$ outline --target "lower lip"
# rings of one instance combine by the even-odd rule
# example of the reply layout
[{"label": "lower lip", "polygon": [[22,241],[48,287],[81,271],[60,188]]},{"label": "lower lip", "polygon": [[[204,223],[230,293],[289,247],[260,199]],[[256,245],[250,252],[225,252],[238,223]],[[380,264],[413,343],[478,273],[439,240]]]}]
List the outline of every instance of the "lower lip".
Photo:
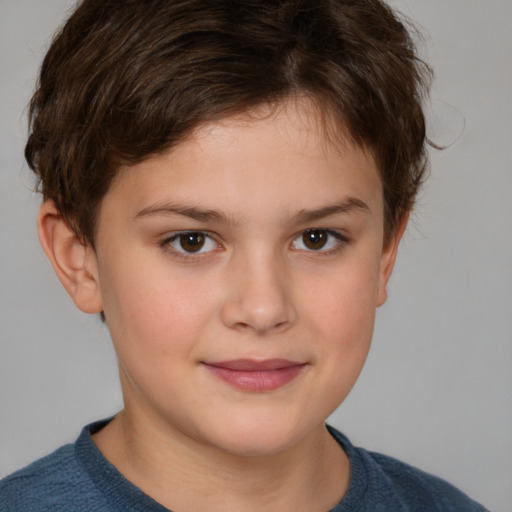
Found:
[{"label": "lower lip", "polygon": [[258,370],[254,371],[234,370],[205,364],[204,366],[212,373],[234,387],[243,391],[256,392],[265,392],[275,390],[285,385],[297,377],[302,371],[306,365],[305,364],[297,365],[271,370],[264,371]]}]

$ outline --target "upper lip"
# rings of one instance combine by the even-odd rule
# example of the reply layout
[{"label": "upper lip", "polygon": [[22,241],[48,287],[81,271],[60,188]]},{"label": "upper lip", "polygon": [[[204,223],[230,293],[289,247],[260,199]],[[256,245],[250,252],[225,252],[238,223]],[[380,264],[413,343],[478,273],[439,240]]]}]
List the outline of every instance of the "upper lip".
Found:
[{"label": "upper lip", "polygon": [[215,362],[205,362],[204,364],[215,367],[236,371],[246,371],[250,372],[279,370],[280,369],[304,365],[305,363],[284,359],[277,358],[273,359],[260,360],[248,359],[240,359]]}]

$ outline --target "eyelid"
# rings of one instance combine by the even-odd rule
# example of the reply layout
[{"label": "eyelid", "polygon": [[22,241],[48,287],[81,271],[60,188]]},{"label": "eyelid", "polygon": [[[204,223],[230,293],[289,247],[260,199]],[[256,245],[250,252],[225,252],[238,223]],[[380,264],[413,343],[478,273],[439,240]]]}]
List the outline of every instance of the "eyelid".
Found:
[{"label": "eyelid", "polygon": [[[337,252],[347,245],[350,240],[348,236],[337,230],[319,227],[313,227],[304,230],[294,236],[291,243],[293,250],[300,251],[314,255],[329,255]],[[335,240],[335,245],[332,247],[316,249],[306,248],[294,248],[293,246],[296,241],[301,239],[305,234],[312,231],[318,231],[326,233],[329,237],[333,237]]]},{"label": "eyelid", "polygon": [[[163,248],[177,257],[185,259],[192,259],[205,256],[213,252],[217,249],[222,247],[215,236],[211,233],[207,231],[194,229],[187,229],[167,234],[163,240],[158,244]],[[207,250],[202,250],[202,248],[195,252],[188,252],[184,250],[179,250],[171,245],[171,243],[179,239],[180,237],[189,234],[200,234],[206,239],[215,244],[215,248]]]},{"label": "eyelid", "polygon": [[[222,244],[218,241],[218,236],[208,231],[195,229],[187,229],[170,233],[158,244],[165,250],[172,254],[174,257],[189,261],[207,257],[218,250],[223,248]],[[318,227],[314,227],[305,229],[294,235],[290,244],[293,251],[302,252],[310,255],[327,256],[341,251],[350,241],[349,237],[338,230]],[[199,250],[195,252],[188,252],[184,250],[178,250],[170,244],[179,239],[179,237],[188,234],[200,234],[215,244],[215,247],[207,250]],[[317,249],[294,247],[294,243],[310,231],[320,231],[326,233],[329,237],[334,239],[334,245],[330,244],[330,247]]]}]

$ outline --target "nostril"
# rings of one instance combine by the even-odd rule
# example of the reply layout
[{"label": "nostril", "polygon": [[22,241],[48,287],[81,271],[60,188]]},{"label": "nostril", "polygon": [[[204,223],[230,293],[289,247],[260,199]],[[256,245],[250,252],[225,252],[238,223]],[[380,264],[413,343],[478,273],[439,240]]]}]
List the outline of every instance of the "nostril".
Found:
[{"label": "nostril", "polygon": [[261,318],[257,320],[252,320],[248,322],[242,321],[234,322],[228,326],[233,329],[237,330],[241,332],[248,332],[250,331],[259,334],[276,333],[280,331],[286,330],[291,323],[289,319],[282,320],[277,322],[267,321],[263,321]]}]

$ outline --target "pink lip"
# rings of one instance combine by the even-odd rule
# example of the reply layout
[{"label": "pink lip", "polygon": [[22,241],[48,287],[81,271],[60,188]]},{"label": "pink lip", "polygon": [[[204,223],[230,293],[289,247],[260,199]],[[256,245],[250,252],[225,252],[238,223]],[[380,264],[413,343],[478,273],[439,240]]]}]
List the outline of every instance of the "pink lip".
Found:
[{"label": "pink lip", "polygon": [[248,359],[241,359],[237,360],[207,363],[202,363],[206,368],[215,375],[234,387],[246,391],[258,392],[271,391],[283,386],[298,376],[307,364],[283,359],[271,359],[260,361]]}]

